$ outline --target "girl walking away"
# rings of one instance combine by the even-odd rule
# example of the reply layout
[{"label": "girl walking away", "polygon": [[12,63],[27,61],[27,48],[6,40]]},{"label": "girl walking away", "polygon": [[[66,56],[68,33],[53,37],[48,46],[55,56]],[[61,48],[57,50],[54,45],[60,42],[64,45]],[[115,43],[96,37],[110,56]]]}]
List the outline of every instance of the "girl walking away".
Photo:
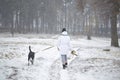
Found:
[{"label": "girl walking away", "polygon": [[61,56],[62,63],[63,69],[67,68],[67,63],[68,65],[67,60],[67,55],[71,49],[70,38],[68,35],[67,30],[66,32],[66,28],[63,28],[62,31],[61,35],[58,39],[58,42],[57,47]]}]

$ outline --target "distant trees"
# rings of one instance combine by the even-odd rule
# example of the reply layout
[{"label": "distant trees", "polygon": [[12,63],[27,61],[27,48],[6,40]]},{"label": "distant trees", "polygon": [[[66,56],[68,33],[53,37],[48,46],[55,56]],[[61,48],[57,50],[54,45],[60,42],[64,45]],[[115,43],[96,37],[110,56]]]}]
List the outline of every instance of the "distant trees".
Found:
[{"label": "distant trees", "polygon": [[[87,33],[88,39],[89,39],[91,35],[91,33],[90,33],[93,29],[91,29],[91,27],[95,29],[94,30],[95,31],[92,31],[95,35],[97,33],[98,35],[98,33],[102,35],[102,33],[105,37],[107,33],[108,36],[109,34],[109,30],[111,34],[111,46],[119,47],[117,46],[119,46],[118,41],[117,25],[118,24],[117,19],[118,21],[117,17],[120,9],[120,0],[78,0],[79,5],[78,3],[79,10],[82,10],[85,17],[87,17],[86,20],[90,20],[86,22],[86,26],[88,27],[87,29],[88,33],[87,31],[88,35]],[[90,15],[88,18],[87,15]]]},{"label": "distant trees", "polygon": [[55,6],[52,5],[52,4],[54,0],[50,1],[51,0],[0,0],[0,28],[9,29],[8,31],[9,31],[13,34],[14,32],[23,33],[34,32],[39,33],[43,33],[45,32],[45,28],[49,28],[46,26],[53,26],[50,29],[55,25],[56,18],[55,14],[56,16],[56,10],[53,10]]},{"label": "distant trees", "polygon": [[[6,32],[4,31],[10,32],[14,37],[14,33],[38,33],[43,34],[41,33],[53,34],[60,33],[61,29],[61,28],[66,27],[69,33],[75,35],[87,35],[87,39],[91,39],[91,36],[97,36],[110,37],[111,35],[111,45],[114,46],[119,46],[118,43],[118,37],[120,37],[120,0],[0,0],[0,32]],[[118,31],[119,33],[116,32]]]},{"label": "distant trees", "polygon": [[[81,25],[82,21],[81,17],[77,17],[81,15],[81,14],[76,8],[76,2],[73,0],[0,0],[0,32],[7,31],[7,32],[11,32],[11,34],[18,33],[51,33],[49,34],[56,33],[60,33],[61,29],[61,28],[66,27],[69,33],[70,32],[72,34],[79,34],[81,29],[82,32]],[[65,7],[65,1],[66,3],[66,10]],[[81,22],[78,21],[81,20]],[[6,30],[3,30],[4,29]]]}]

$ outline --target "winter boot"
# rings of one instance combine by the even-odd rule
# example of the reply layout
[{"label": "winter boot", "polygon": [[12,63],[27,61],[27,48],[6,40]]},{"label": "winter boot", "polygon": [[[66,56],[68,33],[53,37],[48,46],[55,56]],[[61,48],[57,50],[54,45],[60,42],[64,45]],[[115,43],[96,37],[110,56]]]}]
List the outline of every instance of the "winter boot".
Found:
[{"label": "winter boot", "polygon": [[66,65],[68,65],[67,61],[65,64]]},{"label": "winter boot", "polygon": [[68,63],[65,63],[65,67],[67,67]]},{"label": "winter boot", "polygon": [[63,64],[63,69],[67,68],[65,67],[67,66]]}]

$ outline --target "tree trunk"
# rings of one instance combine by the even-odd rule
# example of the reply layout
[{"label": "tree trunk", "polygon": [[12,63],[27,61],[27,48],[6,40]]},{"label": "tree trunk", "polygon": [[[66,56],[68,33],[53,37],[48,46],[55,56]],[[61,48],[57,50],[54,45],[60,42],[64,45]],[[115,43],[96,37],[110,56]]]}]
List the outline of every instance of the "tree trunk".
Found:
[{"label": "tree trunk", "polygon": [[88,20],[87,24],[88,23],[87,29],[88,27],[87,32],[87,39],[90,40],[91,40],[91,20],[90,22],[91,18],[90,16],[91,16],[89,12],[88,18],[87,22]]},{"label": "tree trunk", "polygon": [[118,41],[117,28],[117,14],[112,14],[111,17],[111,46],[118,47],[119,47]]},{"label": "tree trunk", "polygon": [[35,20],[36,24],[36,26],[35,24],[37,31],[36,31],[38,35],[39,31],[39,25],[38,21],[39,23],[38,19],[39,20],[37,16],[36,18],[36,22]]}]

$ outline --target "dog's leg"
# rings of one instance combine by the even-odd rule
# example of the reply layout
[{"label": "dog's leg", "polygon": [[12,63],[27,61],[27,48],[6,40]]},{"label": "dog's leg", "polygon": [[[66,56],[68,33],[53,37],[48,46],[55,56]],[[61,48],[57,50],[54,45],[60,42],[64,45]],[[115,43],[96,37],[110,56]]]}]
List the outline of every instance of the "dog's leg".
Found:
[{"label": "dog's leg", "polygon": [[34,54],[32,57],[32,62],[31,60],[33,66],[34,62]]},{"label": "dog's leg", "polygon": [[28,59],[28,61],[28,67],[30,64]]},{"label": "dog's leg", "polygon": [[33,66],[33,60],[31,61],[32,63]]},{"label": "dog's leg", "polygon": [[32,66],[34,63],[34,59],[31,60]]},{"label": "dog's leg", "polygon": [[30,61],[30,56],[28,54],[28,66],[31,64],[29,63]]}]

